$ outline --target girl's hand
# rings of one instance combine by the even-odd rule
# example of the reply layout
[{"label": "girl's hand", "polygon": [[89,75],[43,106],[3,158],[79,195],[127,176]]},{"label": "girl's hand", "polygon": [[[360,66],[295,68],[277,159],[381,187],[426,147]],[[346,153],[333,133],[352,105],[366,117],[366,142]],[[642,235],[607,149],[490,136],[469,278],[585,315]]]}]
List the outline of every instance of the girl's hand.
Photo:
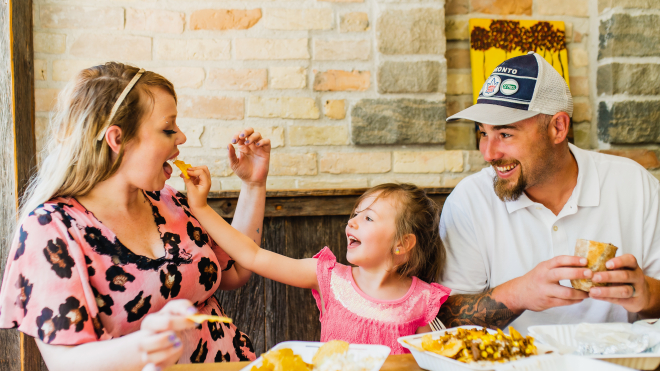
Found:
[{"label": "girl's hand", "polygon": [[191,167],[186,171],[191,179],[187,179],[181,174],[182,177],[186,186],[187,192],[188,203],[191,209],[200,209],[207,206],[207,199],[211,184],[211,177],[207,166]]},{"label": "girl's hand", "polygon": [[178,333],[182,331],[194,328],[196,324],[185,317],[198,312],[189,300],[173,300],[166,304],[159,312],[148,315],[141,323],[141,331],[145,332],[146,336],[139,341],[138,349],[142,354],[142,360],[146,365],[143,370],[156,370],[171,366],[176,363],[181,356],[183,351],[183,347]]},{"label": "girl's hand", "polygon": [[236,150],[232,144],[228,144],[228,153],[231,167],[234,172],[243,182],[258,185],[265,185],[269,169],[269,162],[271,146],[270,140],[262,138],[260,133],[256,132],[251,128],[247,128],[233,136],[232,143],[236,145]]}]

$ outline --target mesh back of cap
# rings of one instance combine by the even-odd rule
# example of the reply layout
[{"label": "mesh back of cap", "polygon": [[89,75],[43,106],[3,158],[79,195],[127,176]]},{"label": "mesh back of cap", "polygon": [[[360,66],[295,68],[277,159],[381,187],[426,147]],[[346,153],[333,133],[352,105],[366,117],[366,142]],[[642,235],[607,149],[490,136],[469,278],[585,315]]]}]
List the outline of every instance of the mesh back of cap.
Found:
[{"label": "mesh back of cap", "polygon": [[539,72],[535,92],[529,106],[529,110],[549,115],[553,115],[559,112],[566,112],[571,118],[573,111],[573,103],[571,94],[565,81],[557,71],[543,58],[539,54],[534,54],[539,64]]}]

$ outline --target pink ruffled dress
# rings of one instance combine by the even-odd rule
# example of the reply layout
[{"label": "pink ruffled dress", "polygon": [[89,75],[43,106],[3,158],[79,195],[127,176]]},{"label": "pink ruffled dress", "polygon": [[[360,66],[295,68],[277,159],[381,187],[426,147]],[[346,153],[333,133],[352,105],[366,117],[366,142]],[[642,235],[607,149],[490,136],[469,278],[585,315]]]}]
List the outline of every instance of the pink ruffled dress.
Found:
[{"label": "pink ruffled dress", "polygon": [[437,283],[427,283],[413,276],[411,287],[403,297],[395,300],[379,300],[370,297],[360,290],[352,276],[352,267],[337,263],[336,256],[326,247],[313,257],[318,259],[317,266],[317,275],[320,291],[311,290],[321,313],[320,320],[322,325],[321,336],[322,342],[336,339],[358,344],[381,344],[391,347],[391,354],[410,353],[396,341],[400,337],[415,334],[417,329],[430,323],[436,316],[441,306],[448,298],[451,290]]}]

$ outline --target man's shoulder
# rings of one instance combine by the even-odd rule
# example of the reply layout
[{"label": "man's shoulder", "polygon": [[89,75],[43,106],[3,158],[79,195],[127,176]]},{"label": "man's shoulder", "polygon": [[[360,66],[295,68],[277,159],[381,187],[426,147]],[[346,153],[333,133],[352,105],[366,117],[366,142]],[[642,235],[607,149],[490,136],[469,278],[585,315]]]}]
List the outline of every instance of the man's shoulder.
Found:
[{"label": "man's shoulder", "polygon": [[606,184],[616,184],[628,186],[638,182],[644,183],[656,189],[660,186],[658,181],[644,166],[628,157],[624,157],[622,153],[614,150],[609,153],[607,153],[578,149],[584,156],[588,156],[593,162],[596,167],[599,177],[601,177],[601,185]]}]

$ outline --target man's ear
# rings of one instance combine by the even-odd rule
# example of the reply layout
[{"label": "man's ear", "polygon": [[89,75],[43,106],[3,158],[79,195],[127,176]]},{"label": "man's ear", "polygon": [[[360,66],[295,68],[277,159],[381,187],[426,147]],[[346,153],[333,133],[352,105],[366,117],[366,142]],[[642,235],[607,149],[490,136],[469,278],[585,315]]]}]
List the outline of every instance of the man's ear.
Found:
[{"label": "man's ear", "polygon": [[549,132],[553,140],[554,144],[558,144],[563,142],[567,138],[570,128],[570,118],[566,112],[559,112],[553,116],[549,125]]},{"label": "man's ear", "polygon": [[416,236],[413,234],[407,234],[403,236],[403,237],[397,244],[395,247],[395,251],[399,250],[399,255],[403,255],[411,251],[416,245]]},{"label": "man's ear", "polygon": [[104,139],[108,144],[111,149],[115,154],[119,154],[121,146],[122,138],[122,133],[121,128],[115,125],[108,127]]}]

